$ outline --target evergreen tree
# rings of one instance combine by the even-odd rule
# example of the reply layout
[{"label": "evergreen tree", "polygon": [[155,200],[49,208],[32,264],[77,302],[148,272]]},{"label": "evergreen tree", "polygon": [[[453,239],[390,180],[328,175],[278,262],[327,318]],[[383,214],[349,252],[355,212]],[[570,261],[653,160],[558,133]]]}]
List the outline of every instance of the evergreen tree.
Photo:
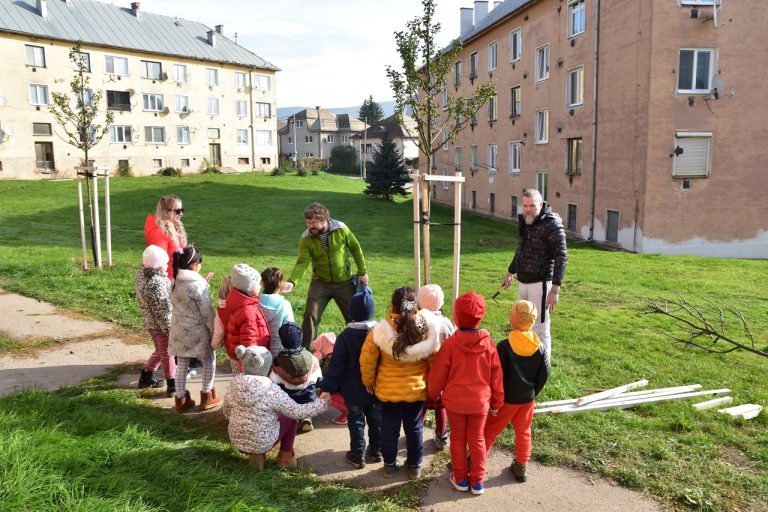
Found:
[{"label": "evergreen tree", "polygon": [[384,116],[383,110],[379,104],[373,100],[372,95],[369,95],[369,98],[364,101],[359,110],[358,114],[358,118],[366,122],[370,126],[374,126],[382,120]]},{"label": "evergreen tree", "polygon": [[406,195],[404,185],[410,181],[402,156],[391,136],[387,132],[375,149],[373,157],[374,161],[367,171],[366,181],[368,186],[364,192],[375,197],[382,197],[387,200],[391,200],[396,195]]},{"label": "evergreen tree", "polygon": [[336,173],[351,174],[360,175],[360,167],[358,164],[357,154],[355,150],[352,146],[336,146],[331,150],[329,170]]}]

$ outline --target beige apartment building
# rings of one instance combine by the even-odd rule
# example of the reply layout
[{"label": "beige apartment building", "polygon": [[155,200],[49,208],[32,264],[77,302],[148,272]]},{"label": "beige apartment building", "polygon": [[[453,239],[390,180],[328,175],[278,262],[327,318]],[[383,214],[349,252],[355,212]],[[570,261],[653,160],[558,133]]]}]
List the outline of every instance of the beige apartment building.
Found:
[{"label": "beige apartment building", "polygon": [[[759,76],[768,65],[768,46],[764,34],[768,19],[757,0],[511,0],[489,4],[481,0],[460,11],[462,49],[444,95],[468,95],[477,84],[495,82],[497,95],[456,138],[437,151],[434,173],[452,174],[459,168],[467,178],[462,207],[503,219],[516,219],[523,189],[537,187],[562,219],[570,235],[636,252],[748,258],[768,258],[768,181],[765,177],[768,105]],[[437,185],[432,189],[437,202],[452,204],[452,185]]]},{"label": "beige apartment building", "polygon": [[334,147],[352,145],[352,137],[364,131],[366,124],[358,118],[348,114],[337,114],[329,110],[316,107],[302,110],[286,118],[286,125],[277,132],[280,138],[280,154],[287,159],[300,158],[315,158],[328,161]]},{"label": "beige apartment building", "polygon": [[[113,170],[129,164],[137,175],[151,174],[169,165],[185,172],[199,172],[206,161],[228,170],[270,170],[277,165],[275,74],[278,68],[224,36],[221,24],[212,29],[201,23],[141,11],[139,1],[123,7],[92,0],[0,0],[0,43],[3,49],[3,72],[0,76],[0,178],[72,177],[83,153],[65,141],[63,133],[49,110],[52,92],[70,93],[69,84],[76,69],[68,54],[77,40],[82,41],[81,56],[86,64],[91,89],[102,91],[102,109],[114,112],[114,120],[103,138],[88,155],[96,166],[105,166]],[[103,123],[103,114],[95,122]]]}]

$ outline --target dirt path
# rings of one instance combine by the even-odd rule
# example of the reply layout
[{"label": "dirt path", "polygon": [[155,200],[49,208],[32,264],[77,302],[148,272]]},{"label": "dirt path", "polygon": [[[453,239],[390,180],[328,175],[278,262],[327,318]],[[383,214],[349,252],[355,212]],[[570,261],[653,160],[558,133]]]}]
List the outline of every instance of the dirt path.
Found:
[{"label": "dirt path", "polygon": [[[77,319],[47,304],[13,294],[3,293],[0,289],[1,334],[20,341],[45,337],[60,340],[63,345],[43,350],[38,357],[0,357],[0,396],[29,387],[49,389],[72,385],[105,372],[113,366],[127,363],[136,364],[136,371],[119,377],[117,385],[135,389],[138,378],[139,365],[150,353],[150,346],[127,343],[116,335],[116,330],[108,323]],[[447,452],[435,452],[432,445],[433,430],[425,427],[424,438],[424,473],[428,480],[422,499],[422,510],[426,512],[443,512],[533,510],[540,512],[569,510],[646,512],[663,510],[658,503],[644,495],[576,471],[532,463],[529,468],[529,481],[523,485],[515,483],[508,469],[512,456],[503,450],[494,450],[489,459],[485,493],[482,497],[455,491],[450,484],[446,463],[449,458]],[[407,480],[403,471],[391,480],[383,477],[381,464],[370,465],[358,471],[345,463],[344,454],[349,449],[349,436],[346,427],[333,424],[334,409],[315,419],[315,430],[297,437],[296,450],[300,465],[320,478],[350,486],[386,492],[396,489]],[[173,399],[166,398],[162,390],[144,390],[143,394],[157,406],[168,409],[173,408]],[[232,377],[227,368],[219,368],[216,381],[217,391],[223,396]],[[200,376],[191,379],[188,387],[193,397],[200,397]],[[218,408],[198,415],[215,420],[222,414]],[[405,451],[403,438],[399,458],[404,461]]]}]

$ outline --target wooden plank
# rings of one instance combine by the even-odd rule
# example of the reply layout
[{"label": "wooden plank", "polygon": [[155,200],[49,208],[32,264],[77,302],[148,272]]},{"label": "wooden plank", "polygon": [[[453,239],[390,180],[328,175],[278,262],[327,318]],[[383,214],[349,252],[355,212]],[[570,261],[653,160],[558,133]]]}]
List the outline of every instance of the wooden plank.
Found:
[{"label": "wooden plank", "polygon": [[548,412],[552,414],[573,413],[608,410],[614,408],[630,408],[638,405],[654,403],[662,401],[687,399],[699,396],[714,395],[723,395],[730,394],[731,390],[726,388],[721,389],[700,391],[658,396],[643,397],[632,399],[593,403],[582,406],[575,404],[549,410],[534,411],[535,415]]},{"label": "wooden plank", "polygon": [[698,403],[693,405],[692,407],[697,410],[704,410],[716,407],[717,406],[727,404],[732,402],[733,398],[729,396],[718,398]]},{"label": "wooden plank", "polygon": [[745,404],[733,407],[719,410],[718,412],[721,413],[728,414],[735,418],[745,419],[743,420],[751,419],[759,415],[763,408],[763,407],[757,404]]},{"label": "wooden plank", "polygon": [[453,182],[463,183],[467,180],[462,176],[443,175],[429,174],[410,174],[411,179],[415,181],[419,179],[425,181]]},{"label": "wooden plank", "polygon": [[646,386],[648,382],[647,378],[639,381],[621,386],[597,393],[585,396],[577,399],[576,404],[580,405],[584,405],[614,396],[637,388]]},{"label": "wooden plank", "polygon": [[[691,384],[693,385],[688,385],[665,388],[658,388],[646,390],[628,392],[620,394],[609,399],[636,398],[642,396],[655,395],[674,394],[684,392],[695,391],[702,388],[702,385],[698,384]],[[578,398],[574,398],[572,399],[567,399],[537,403],[536,404],[536,408],[547,408],[573,404],[577,402]]]}]

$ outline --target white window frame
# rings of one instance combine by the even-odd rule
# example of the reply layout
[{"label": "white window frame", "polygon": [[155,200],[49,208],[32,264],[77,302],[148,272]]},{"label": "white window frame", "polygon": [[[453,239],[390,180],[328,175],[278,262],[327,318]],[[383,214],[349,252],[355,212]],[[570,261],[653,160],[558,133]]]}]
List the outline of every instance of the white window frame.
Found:
[{"label": "white window frame", "polygon": [[510,32],[509,36],[510,54],[510,63],[519,61],[522,57],[522,28],[518,27]]},{"label": "white window frame", "polygon": [[80,67],[80,63],[82,63],[83,71],[90,73],[91,71],[90,54],[87,52],[74,52],[75,58],[73,64],[73,70],[79,73]]},{"label": "white window frame", "polygon": [[478,146],[473,144],[470,148],[470,170],[475,172],[478,168]]},{"label": "white window frame", "polygon": [[442,94],[442,109],[447,111],[449,98],[449,93],[447,87],[443,89]]},{"label": "white window frame", "polygon": [[550,63],[550,46],[548,42],[547,44],[537,47],[535,54],[535,81],[537,82],[546,81],[549,77]]},{"label": "white window frame", "polygon": [[220,128],[208,128],[207,130],[207,134],[206,134],[208,139],[217,140],[221,138]]},{"label": "white window frame", "polygon": [[583,104],[584,70],[584,66],[569,70],[566,81],[566,106],[571,107],[578,106]]},{"label": "white window frame", "polygon": [[[444,190],[448,190],[449,188],[449,183],[447,180],[443,180],[445,181],[442,181],[442,189]],[[443,176],[447,177],[448,175],[449,177],[449,173],[448,169],[444,169],[443,172]]]},{"label": "white window frame", "polygon": [[273,145],[272,138],[272,130],[254,130],[255,145]]},{"label": "white window frame", "polygon": [[586,0],[570,0],[568,4],[568,38],[572,38],[582,34],[585,32],[586,22]]},{"label": "white window frame", "polygon": [[479,59],[478,52],[474,52],[470,54],[470,79],[477,78],[478,74],[478,69]]},{"label": "white window frame", "polygon": [[188,73],[187,65],[183,64],[174,64],[173,67],[174,81],[178,83],[188,83],[189,76]]},{"label": "white window frame", "polygon": [[494,94],[489,98],[488,105],[488,122],[494,122],[498,120],[498,95]]},{"label": "white window frame", "polygon": [[326,143],[335,143],[335,137],[333,134],[329,134],[326,138]]},{"label": "white window frame", "polygon": [[[522,88],[519,84],[510,88],[510,117],[520,117],[522,112]],[[517,94],[514,92],[517,91]]]},{"label": "white window frame", "polygon": [[[712,79],[714,74],[716,55],[716,50],[712,48],[681,47],[678,53],[678,75],[677,92],[685,94],[709,94],[712,90]],[[680,67],[682,54],[685,50],[693,52],[692,72],[690,78],[690,82],[691,88],[680,88],[680,81],[683,77]],[[706,88],[696,88],[697,69],[699,60],[699,55],[703,53],[709,53],[709,67]]]},{"label": "white window frame", "polygon": [[[699,132],[677,131],[675,136],[673,149],[679,147],[683,150],[683,154],[673,156],[673,163],[672,174],[674,178],[705,178],[709,176],[711,167],[711,157],[713,132]],[[689,162],[696,157],[700,160],[704,157],[704,169],[699,171],[684,168],[684,165],[691,166],[693,162]],[[705,154],[701,155],[703,149]]]},{"label": "white window frame", "polygon": [[313,143],[313,136],[311,135],[305,135],[304,139],[305,144]]},{"label": "white window frame", "polygon": [[206,107],[207,105],[206,111],[208,116],[216,116],[220,115],[220,105],[219,98],[208,97],[206,101]]},{"label": "white window frame", "polygon": [[443,140],[442,149],[447,152],[448,148],[449,134],[449,130],[445,127],[443,130]]},{"label": "white window frame", "polygon": [[164,107],[164,99],[162,94],[150,93],[142,93],[143,106],[143,110],[153,112],[161,112]]},{"label": "white window frame", "polygon": [[498,169],[497,164],[498,166],[498,148],[497,144],[493,143],[492,144],[488,144],[488,148],[487,153],[489,172],[496,172]]},{"label": "white window frame", "polygon": [[538,171],[536,174],[536,188],[541,194],[543,200],[547,202],[548,196],[548,173],[544,171]]},{"label": "white window frame", "polygon": [[462,61],[456,61],[454,64],[454,86],[457,86],[461,84],[462,74]]},{"label": "white window frame", "polygon": [[721,0],[679,0],[680,6],[708,6],[721,5]]},{"label": "white window frame", "polygon": [[235,100],[235,107],[236,117],[243,118],[247,117],[247,106],[248,102],[244,100]]},{"label": "white window frame", "polygon": [[[145,126],[144,128],[145,142],[149,144],[165,144],[165,127],[161,126]],[[160,137],[160,141],[156,136],[158,133]],[[146,134],[150,134],[149,136]]]},{"label": "white window frame", "polygon": [[187,126],[177,126],[176,133],[177,143],[181,145],[190,145],[190,128]]},{"label": "white window frame", "polygon": [[341,143],[348,143],[349,137],[346,135],[342,135],[341,138]]},{"label": "white window frame", "polygon": [[535,144],[544,144],[548,143],[549,118],[549,109],[540,109],[536,111],[535,118]]},{"label": "white window frame", "polygon": [[175,95],[175,112],[180,113],[187,113],[191,112],[189,105],[189,96],[183,95]]},{"label": "white window frame", "polygon": [[[566,139],[567,148],[566,149],[566,174],[570,176],[577,176],[582,174],[583,169],[584,142],[582,137],[572,137]],[[577,145],[576,141],[580,141]],[[579,151],[575,151],[577,147]]]},{"label": "white window frame", "polygon": [[488,61],[487,68],[489,72],[494,71],[498,66],[498,40],[491,42],[488,46]]},{"label": "white window frame", "polygon": [[141,78],[154,80],[158,80],[162,79],[162,63],[157,61],[140,60],[141,74]]},{"label": "white window frame", "polygon": [[132,144],[132,130],[131,126],[127,125],[111,125],[109,128],[109,142],[112,144]]},{"label": "white window frame", "polygon": [[255,111],[254,113],[255,117],[267,118],[271,118],[271,104],[266,102],[254,102],[255,107]]},{"label": "white window frame", "polygon": [[522,141],[509,141],[509,155],[508,168],[509,172],[514,173],[521,173],[521,159]]},{"label": "white window frame", "polygon": [[239,145],[247,145],[248,143],[248,130],[246,129],[237,129],[236,132],[236,144]]},{"label": "white window frame", "polygon": [[43,46],[31,45],[27,44],[25,47],[25,62],[27,67],[46,68],[45,48]]},{"label": "white window frame", "polygon": [[[110,75],[119,76],[128,76],[128,59],[124,57],[115,56],[109,55],[105,55],[105,69],[106,74]],[[117,65],[122,63],[122,66]],[[112,71],[109,71],[111,67]]]},{"label": "white window frame", "polygon": [[270,75],[254,74],[252,78],[253,80],[253,89],[259,91],[270,91],[271,85]]},{"label": "white window frame", "polygon": [[454,149],[454,166],[457,171],[461,171],[463,164],[463,152],[462,147],[456,146]]},{"label": "white window frame", "polygon": [[235,88],[243,90],[246,88],[247,84],[246,73],[242,72],[237,72],[237,70],[234,74],[235,84]]},{"label": "white window frame", "polygon": [[39,84],[29,84],[28,90],[29,104],[37,106],[50,106],[50,101],[49,90],[47,85]]},{"label": "white window frame", "polygon": [[219,80],[218,69],[214,68],[206,68],[206,82],[208,86],[219,86]]}]

